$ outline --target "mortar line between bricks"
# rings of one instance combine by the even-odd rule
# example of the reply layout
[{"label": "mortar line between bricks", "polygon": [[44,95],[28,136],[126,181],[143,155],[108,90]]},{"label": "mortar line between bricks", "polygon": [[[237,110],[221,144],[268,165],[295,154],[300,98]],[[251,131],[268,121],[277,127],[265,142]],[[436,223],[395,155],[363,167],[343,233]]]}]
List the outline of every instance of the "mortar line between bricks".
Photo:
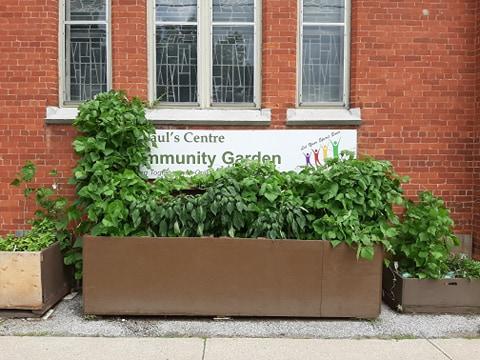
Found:
[{"label": "mortar line between bricks", "polygon": [[454,360],[453,358],[440,347],[436,344],[430,339],[426,338],[423,338],[426,340],[434,347],[445,356],[450,360]]},{"label": "mortar line between bricks", "polygon": [[204,360],[205,359],[206,347],[207,342],[207,338],[205,338],[203,344],[202,360]]}]

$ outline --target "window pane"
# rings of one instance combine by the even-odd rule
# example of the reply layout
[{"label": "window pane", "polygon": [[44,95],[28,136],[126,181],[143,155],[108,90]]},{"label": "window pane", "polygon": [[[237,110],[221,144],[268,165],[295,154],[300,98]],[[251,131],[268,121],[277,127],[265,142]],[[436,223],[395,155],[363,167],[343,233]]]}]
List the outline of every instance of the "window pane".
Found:
[{"label": "window pane", "polygon": [[66,21],[102,21],[106,20],[106,0],[66,0]]},{"label": "window pane", "polygon": [[66,66],[67,74],[66,79],[67,89],[66,101],[84,101],[92,98],[97,94],[101,92],[107,91],[107,60],[106,29],[106,25],[66,25]]},{"label": "window pane", "polygon": [[338,102],[343,101],[344,53],[344,26],[304,26],[302,62],[302,102]]},{"label": "window pane", "polygon": [[159,22],[197,22],[197,0],[156,0],[156,21]]},{"label": "window pane", "polygon": [[197,26],[157,26],[156,44],[157,96],[157,101],[168,102],[178,102],[197,103]]},{"label": "window pane", "polygon": [[303,7],[303,13],[304,11],[303,22],[342,23],[344,22],[345,0],[304,0]]},{"label": "window pane", "polygon": [[253,26],[238,26],[234,27],[214,26],[213,31],[213,76],[212,99],[214,103],[254,103],[254,31]]},{"label": "window pane", "polygon": [[254,0],[213,0],[213,22],[254,22]]}]

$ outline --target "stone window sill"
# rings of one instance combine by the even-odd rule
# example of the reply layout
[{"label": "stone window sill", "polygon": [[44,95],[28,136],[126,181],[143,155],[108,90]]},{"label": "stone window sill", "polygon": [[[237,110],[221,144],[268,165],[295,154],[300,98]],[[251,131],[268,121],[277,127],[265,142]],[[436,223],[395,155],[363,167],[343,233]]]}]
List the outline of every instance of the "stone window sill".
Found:
[{"label": "stone window sill", "polygon": [[[151,120],[154,124],[163,125],[258,125],[269,125],[271,120],[271,109],[171,109],[160,109],[147,109],[146,112],[147,119]],[[71,124],[78,114],[78,108],[72,108],[47,107],[46,124]]]},{"label": "stone window sill", "polygon": [[343,108],[327,108],[323,109],[315,108],[317,109],[307,108],[287,109],[287,125],[361,125],[361,112],[360,108],[347,109]]}]

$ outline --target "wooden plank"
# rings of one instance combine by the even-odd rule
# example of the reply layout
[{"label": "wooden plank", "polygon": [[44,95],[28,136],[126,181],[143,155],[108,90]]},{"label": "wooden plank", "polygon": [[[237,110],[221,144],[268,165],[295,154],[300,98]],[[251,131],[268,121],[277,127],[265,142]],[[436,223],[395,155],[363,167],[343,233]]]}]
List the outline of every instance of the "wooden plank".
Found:
[{"label": "wooden plank", "polygon": [[15,319],[24,318],[22,319],[29,318],[41,318],[43,314],[43,313],[35,311],[25,310],[19,310],[15,309],[3,310],[0,309],[0,319]]},{"label": "wooden plank", "polygon": [[0,252],[0,308],[7,309],[29,309],[34,310],[43,308],[41,273],[41,261],[40,252]]}]

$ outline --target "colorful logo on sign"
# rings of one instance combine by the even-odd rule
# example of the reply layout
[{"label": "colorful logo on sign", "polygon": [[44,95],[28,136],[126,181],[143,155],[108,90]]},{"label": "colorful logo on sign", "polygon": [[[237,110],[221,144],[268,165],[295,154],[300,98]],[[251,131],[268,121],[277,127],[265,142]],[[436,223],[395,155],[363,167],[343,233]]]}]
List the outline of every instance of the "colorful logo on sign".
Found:
[{"label": "colorful logo on sign", "polygon": [[335,159],[340,157],[341,135],[341,131],[333,131],[330,135],[323,137],[317,139],[302,146],[301,151],[303,155],[301,164],[305,167],[315,167],[322,166],[328,158],[335,158]]}]

